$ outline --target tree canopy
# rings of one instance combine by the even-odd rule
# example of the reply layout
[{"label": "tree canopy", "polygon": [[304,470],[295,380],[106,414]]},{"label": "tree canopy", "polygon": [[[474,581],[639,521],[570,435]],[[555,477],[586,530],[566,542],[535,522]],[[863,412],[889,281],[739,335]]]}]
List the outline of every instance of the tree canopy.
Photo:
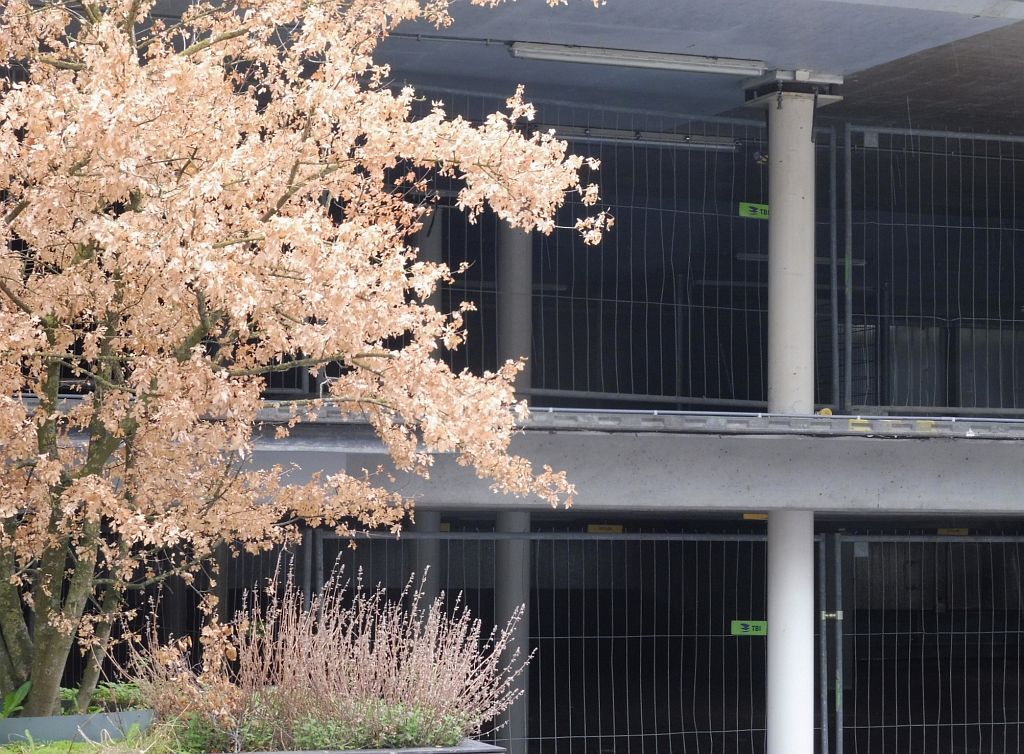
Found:
[{"label": "tree canopy", "polygon": [[[154,17],[152,0],[81,2],[4,0],[0,10],[0,283],[0,687],[0,693],[32,679],[26,715],[53,711],[61,672],[76,640],[96,649],[87,675],[94,672],[125,594],[173,573],[186,574],[225,541],[256,550],[284,541],[299,521],[326,526],[398,526],[408,503],[367,476],[333,474],[296,489],[282,469],[258,470],[248,465],[265,376],[274,369],[341,365],[325,396],[297,405],[296,422],[326,402],[366,416],[400,469],[429,474],[432,452],[452,452],[500,491],[562,502],[573,490],[563,474],[508,454],[518,411],[511,383],[520,365],[509,361],[494,374],[453,373],[437,355],[437,347],[457,348],[464,338],[462,311],[439,312],[427,299],[454,271],[417,257],[412,236],[431,210],[439,180],[455,187],[457,206],[473,217],[488,209],[510,225],[548,233],[568,192],[593,206],[598,191],[579,176],[587,166],[551,134],[520,128],[533,114],[520,91],[511,95],[507,109],[475,124],[447,114],[440,102],[415,115],[416,92],[390,88],[388,67],[374,63],[374,47],[400,22],[419,19],[448,24],[448,0],[221,0],[191,4],[179,20]],[[576,223],[587,240],[595,243],[609,219],[599,212]],[[68,377],[88,386],[79,395],[65,396]]]}]

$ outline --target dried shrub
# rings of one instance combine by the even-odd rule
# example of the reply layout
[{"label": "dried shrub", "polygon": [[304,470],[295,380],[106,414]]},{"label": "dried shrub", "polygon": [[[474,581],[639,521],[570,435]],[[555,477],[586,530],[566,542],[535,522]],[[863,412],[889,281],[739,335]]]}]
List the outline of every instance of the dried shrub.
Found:
[{"label": "dried shrub", "polygon": [[272,578],[264,592],[252,592],[230,626],[207,625],[203,633],[203,664],[198,668],[189,663],[187,644],[160,645],[152,641],[136,653],[132,667],[145,701],[177,732],[180,751],[213,751],[310,750],[453,745],[466,736],[477,734],[521,695],[514,682],[528,661],[511,644],[511,636],[522,615],[518,610],[505,626],[483,637],[481,624],[457,597],[449,609],[442,593],[428,607],[411,579],[397,600],[389,599],[385,588],[365,589],[359,580],[351,590],[339,570],[308,604],[292,579]]}]

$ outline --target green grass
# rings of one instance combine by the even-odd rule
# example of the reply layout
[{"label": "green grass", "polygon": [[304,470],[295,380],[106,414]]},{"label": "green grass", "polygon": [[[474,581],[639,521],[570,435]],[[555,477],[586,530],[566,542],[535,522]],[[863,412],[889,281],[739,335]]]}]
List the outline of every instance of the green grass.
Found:
[{"label": "green grass", "polygon": [[4,745],[0,745],[0,754],[178,754],[181,750],[175,738],[169,735],[169,728],[158,726],[144,733],[139,731],[134,727],[123,740],[98,743],[63,741],[40,743],[28,741]]},{"label": "green grass", "polygon": [[99,750],[99,746],[88,743],[79,743],[66,741],[47,743],[33,743],[25,742],[0,746],[0,754],[93,754]]}]

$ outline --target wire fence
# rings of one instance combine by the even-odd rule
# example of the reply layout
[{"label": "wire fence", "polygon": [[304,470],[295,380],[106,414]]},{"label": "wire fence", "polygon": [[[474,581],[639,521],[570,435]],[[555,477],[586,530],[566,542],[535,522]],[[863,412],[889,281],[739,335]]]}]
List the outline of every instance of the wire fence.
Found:
[{"label": "wire fence", "polygon": [[[585,106],[540,100],[533,128],[556,130],[576,154],[599,159],[602,204],[617,220],[599,248],[586,247],[572,227],[576,218],[592,212],[571,195],[558,215],[556,231],[533,239],[532,372],[529,393],[535,405],[588,409],[762,410],[766,407],[768,170],[764,121]],[[830,128],[816,128],[816,205],[815,404],[859,414],[1019,415],[1024,409],[1024,268],[1016,259],[1016,248],[1024,239],[1024,213],[1017,215],[1017,188],[1024,180],[1024,140],[1007,137],[850,126],[840,137]],[[468,300],[475,308],[465,314],[468,342],[444,355],[454,369],[480,372],[497,368],[497,261],[500,223],[487,212],[472,223],[453,206],[457,184],[436,180],[437,220],[442,225],[440,259],[463,273],[440,291],[440,306],[449,312]],[[421,110],[441,101],[449,113],[477,121],[504,105],[502,97],[435,89],[422,93]],[[298,373],[283,372],[271,377],[270,392],[282,397],[317,387]]]},{"label": "wire fence", "polygon": [[842,611],[842,657],[838,666],[843,714],[837,752],[849,754],[918,754],[990,754],[1020,751],[1024,727],[1021,666],[1022,602],[1021,558],[1024,539],[1004,537],[968,539],[919,537],[899,539],[841,537],[838,582]]},{"label": "wire fence", "polygon": [[[766,405],[767,271],[767,140],[763,121],[620,110],[537,101],[536,129],[552,129],[567,139],[572,153],[599,159],[602,207],[611,210],[616,223],[599,248],[586,247],[572,227],[576,219],[593,211],[570,195],[550,236],[535,236],[533,246],[533,364],[531,393],[536,405],[582,407],[762,408]],[[468,271],[443,294],[443,304],[452,309],[464,300],[472,300],[477,310],[467,322],[470,348],[447,355],[454,368],[493,369],[497,361],[495,335],[497,222],[487,214],[471,226],[459,212],[441,205],[446,224],[444,260],[453,268],[468,263]],[[838,323],[832,315],[838,295],[835,283],[835,145],[832,130],[818,128],[818,278],[816,383],[819,403],[836,403],[838,392]],[[424,102],[443,101],[450,112],[475,120],[504,105],[500,97],[433,90],[424,94]]]},{"label": "wire fence", "polygon": [[986,413],[1024,410],[1024,300],[1019,292],[1024,281],[1024,266],[1016,263],[1016,246],[1024,240],[1024,214],[1017,214],[1017,187],[1024,178],[1024,140],[979,135],[854,127],[847,130],[848,222],[846,258],[853,284],[848,288],[847,322],[851,336],[851,369],[847,387],[850,406],[879,407],[899,413],[938,409],[951,413]]},{"label": "wire fence", "polygon": [[450,600],[455,593],[489,627],[506,616],[496,615],[496,589],[501,590],[503,577],[495,558],[501,536],[529,542],[529,643],[534,655],[528,678],[528,736],[525,741],[509,740],[507,731],[495,733],[498,743],[533,754],[575,754],[679,752],[737,754],[763,752],[765,744],[765,637],[737,633],[733,621],[765,620],[765,544],[763,536],[654,533],[628,535],[561,532],[503,535],[486,532],[450,532],[432,540],[426,534],[359,542],[353,550],[344,539],[323,538],[320,556],[326,569],[337,558],[348,574],[360,573],[365,584],[387,586],[396,596],[418,568],[431,561],[431,589],[444,591]]},{"label": "wire fence", "polygon": [[[533,237],[532,349],[532,385],[526,390],[535,405],[587,409],[765,410],[767,403],[767,135],[764,121],[578,105],[538,99],[534,129],[552,129],[569,142],[570,152],[598,159],[602,204],[617,220],[599,248],[586,247],[572,225],[591,210],[569,195],[551,235]],[[815,128],[815,404],[855,414],[1020,416],[1024,407],[1024,266],[1015,251],[1024,240],[1024,213],[1018,213],[1018,187],[1024,196],[1024,138],[848,125],[840,137],[832,128]],[[497,368],[497,260],[500,222],[486,211],[473,223],[455,207],[456,181],[432,177],[441,231],[439,258],[461,274],[441,290],[437,302],[447,312],[471,301],[465,316],[467,343],[443,356],[454,370],[492,371]],[[422,113],[440,101],[449,113],[478,122],[505,105],[498,95],[427,89],[413,108]],[[266,396],[280,400],[317,393],[338,367],[330,365],[318,379],[301,367],[267,376]],[[70,395],[90,390],[88,381],[66,373],[61,388]]]},{"label": "wire fence", "polygon": [[[521,545],[529,584],[520,595],[528,608],[528,649],[535,653],[527,675],[526,727],[491,731],[490,739],[522,754],[681,753],[761,754],[765,747],[766,638],[736,628],[766,618],[766,543],[762,534],[689,532],[660,529],[620,532],[617,527],[510,534],[457,520],[458,531],[360,538],[356,546],[327,532],[308,532],[303,545],[287,551],[284,562],[312,595],[337,564],[367,587],[385,586],[394,598],[429,565],[426,595],[444,592],[449,605],[457,599],[483,622],[484,633],[504,623],[509,573],[501,558],[502,545]],[[818,537],[815,652],[817,659],[816,752],[846,754],[995,754],[1020,751],[1024,728],[1024,677],[1020,642],[1024,631],[1024,535],[837,534]],[[244,592],[265,583],[278,565],[278,553],[224,559],[218,584],[225,621],[242,604]],[[199,614],[188,590],[165,595],[161,610],[165,635],[197,635]]]}]

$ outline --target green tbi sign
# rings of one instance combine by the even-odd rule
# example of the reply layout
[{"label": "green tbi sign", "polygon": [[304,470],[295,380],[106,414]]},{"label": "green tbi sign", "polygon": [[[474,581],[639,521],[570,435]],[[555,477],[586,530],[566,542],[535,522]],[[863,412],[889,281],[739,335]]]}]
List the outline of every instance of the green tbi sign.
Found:
[{"label": "green tbi sign", "polygon": [[738,215],[744,218],[765,220],[769,219],[769,205],[745,202],[739,202]]},{"label": "green tbi sign", "polygon": [[767,634],[768,626],[767,621],[745,620],[733,620],[731,623],[731,634],[735,636],[763,636]]}]

